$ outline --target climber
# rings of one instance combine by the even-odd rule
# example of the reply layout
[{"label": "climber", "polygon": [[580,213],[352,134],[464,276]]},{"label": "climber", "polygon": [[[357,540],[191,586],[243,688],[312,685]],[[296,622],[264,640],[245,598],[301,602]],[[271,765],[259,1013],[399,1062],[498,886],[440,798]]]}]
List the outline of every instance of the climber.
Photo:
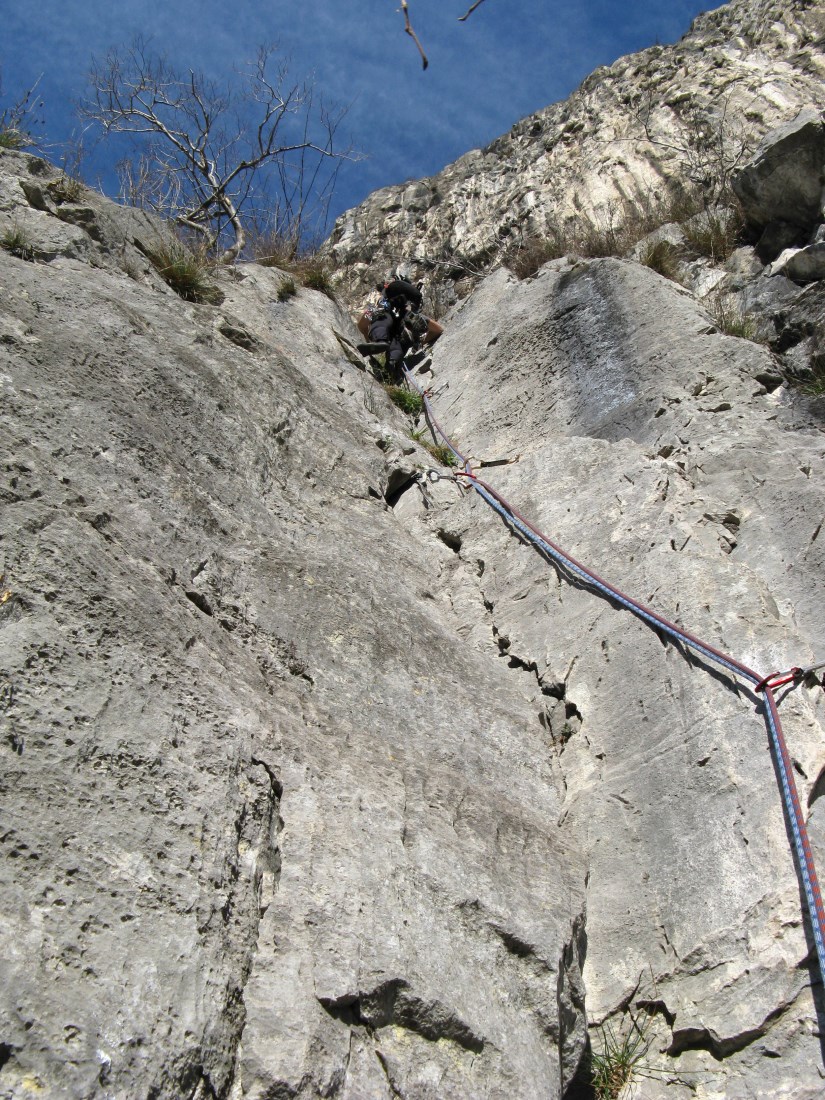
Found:
[{"label": "climber", "polygon": [[377,304],[367,307],[358,323],[359,330],[369,338],[369,342],[357,346],[362,354],[369,355],[387,352],[387,365],[397,373],[402,365],[406,351],[415,344],[434,342],[442,332],[441,326],[422,316],[419,312],[423,303],[420,284],[416,285],[406,280],[395,277],[375,287],[381,295]]}]

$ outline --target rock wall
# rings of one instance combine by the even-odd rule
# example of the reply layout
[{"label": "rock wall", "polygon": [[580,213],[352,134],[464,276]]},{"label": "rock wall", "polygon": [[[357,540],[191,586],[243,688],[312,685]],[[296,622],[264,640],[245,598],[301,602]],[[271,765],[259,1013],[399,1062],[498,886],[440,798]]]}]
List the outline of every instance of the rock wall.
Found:
[{"label": "rock wall", "polygon": [[471,151],[433,177],[381,189],[337,221],[327,246],[346,294],[356,303],[396,265],[450,285],[489,270],[507,247],[586,215],[602,227],[623,221],[625,210],[647,206],[695,174],[728,172],[745,147],[755,145],[763,135],[807,106],[825,110],[825,5],[819,0],[735,0],[697,18],[685,38],[673,46],[655,46],[594,71],[571,97],[529,116],[484,149]]},{"label": "rock wall", "polygon": [[[222,305],[189,305],[165,287],[141,254],[160,230],[90,193],[63,213],[31,207],[27,194],[59,176],[35,158],[2,154],[2,226],[24,224],[42,260],[31,263],[0,250],[3,503],[1,628],[3,753],[0,1095],[65,1097],[516,1096],[540,1082],[546,1095],[560,1095],[581,1057],[585,1033],[580,974],[584,950],[584,866],[573,840],[557,835],[561,804],[541,725],[505,665],[467,645],[441,576],[457,572],[455,552],[436,536],[415,538],[385,500],[426,457],[379,385],[348,360],[334,332],[356,333],[337,305],[312,291],[280,304],[281,273],[252,266],[218,274]],[[473,563],[465,584],[485,621]]]},{"label": "rock wall", "polygon": [[[589,1017],[627,1036],[643,1007],[655,1013],[644,1034],[651,1044],[634,1095],[757,1097],[818,1096],[822,1080],[816,1009],[811,1000],[811,943],[800,924],[799,895],[763,722],[752,693],[675,647],[600,596],[571,583],[515,537],[475,494],[451,512],[461,557],[488,562],[480,582],[501,656],[532,693],[564,799],[558,828],[576,838],[587,858],[587,953],[584,975]],[[805,664],[824,651],[820,536],[822,450],[821,411],[783,386],[769,394],[756,380],[772,363],[764,346],[722,335],[689,293],[640,266],[616,260],[550,263],[536,279],[520,284],[503,270],[483,283],[452,320],[434,358],[444,423],[478,460],[518,459],[482,475],[576,558],[712,644],[759,669]],[[823,698],[819,685],[790,692],[782,702],[801,792],[821,860],[824,836],[821,808]],[[796,1081],[784,1076],[797,1057],[808,1067]]]},{"label": "rock wall", "polygon": [[[5,755],[0,840],[0,1097],[118,1098],[459,1097],[594,1097],[588,1049],[641,1032],[633,1095],[802,1099],[821,1095],[823,1003],[764,727],[752,694],[663,641],[644,624],[558,574],[457,481],[418,482],[433,460],[348,345],[356,330],[337,304],[310,290],[279,302],[284,274],[250,264],[216,274],[212,305],[183,302],[145,260],[164,227],[88,192],[74,202],[54,201],[57,173],[33,157],[0,153],[0,232],[25,227],[34,261],[0,250],[1,495],[0,744]],[[767,348],[724,335],[690,292],[630,260],[559,260],[524,283],[499,270],[456,311],[435,350],[431,382],[442,423],[478,462],[516,459],[484,475],[573,554],[720,647],[764,671],[823,659],[823,404],[782,384]],[[819,867],[825,857],[823,691],[808,682],[780,703]]]}]

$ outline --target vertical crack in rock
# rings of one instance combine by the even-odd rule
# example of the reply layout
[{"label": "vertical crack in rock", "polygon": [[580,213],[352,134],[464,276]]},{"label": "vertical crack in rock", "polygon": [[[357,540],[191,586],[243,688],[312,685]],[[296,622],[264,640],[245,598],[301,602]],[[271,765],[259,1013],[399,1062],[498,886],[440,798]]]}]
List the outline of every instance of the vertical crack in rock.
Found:
[{"label": "vertical crack in rock", "polygon": [[[246,915],[246,948],[237,984],[231,995],[235,1025],[232,1039],[230,1091],[238,1074],[240,1046],[246,1021],[244,993],[252,971],[259,940],[261,922],[278,887],[281,870],[280,835],[285,825],[280,813],[283,786],[273,766],[261,759],[252,755],[250,762],[253,768],[262,767],[266,776],[264,790],[260,792],[261,780],[250,770],[248,777],[252,790],[244,803],[237,826],[239,859],[245,859],[249,872],[253,895],[252,907]],[[257,822],[257,836],[253,827]]]},{"label": "vertical crack in rock", "polygon": [[566,1097],[570,1087],[576,1078],[587,1047],[587,1036],[586,993],[582,976],[587,949],[586,912],[584,908],[573,921],[570,939],[564,947],[560,961],[556,994],[559,1024],[560,1083],[562,1096]]},{"label": "vertical crack in rock", "polygon": [[[567,697],[567,680],[572,670],[572,665],[564,680],[546,680],[539,671],[537,661],[529,657],[523,657],[511,652],[511,640],[508,635],[501,632],[495,622],[491,622],[491,629],[501,657],[506,659],[508,668],[532,674],[542,696],[552,701],[545,705],[540,712],[538,718],[540,723],[559,747],[559,753],[563,752],[565,743],[581,728],[584,718],[577,705]],[[485,607],[492,616],[494,605],[485,599]],[[559,721],[559,703],[563,703],[563,721]]]},{"label": "vertical crack in rock", "polygon": [[376,1056],[385,1078],[392,1097],[403,1098],[403,1093],[397,1087],[392,1077],[388,1063],[386,1058],[380,1050],[376,1050]]},{"label": "vertical crack in rock", "polygon": [[263,767],[268,779],[269,789],[265,814],[263,819],[262,834],[263,840],[257,855],[255,867],[255,885],[259,900],[259,915],[263,917],[274,893],[277,889],[281,871],[281,854],[279,838],[284,826],[280,811],[281,800],[283,796],[283,786],[274,769],[264,761],[253,756],[251,760],[252,765]]}]

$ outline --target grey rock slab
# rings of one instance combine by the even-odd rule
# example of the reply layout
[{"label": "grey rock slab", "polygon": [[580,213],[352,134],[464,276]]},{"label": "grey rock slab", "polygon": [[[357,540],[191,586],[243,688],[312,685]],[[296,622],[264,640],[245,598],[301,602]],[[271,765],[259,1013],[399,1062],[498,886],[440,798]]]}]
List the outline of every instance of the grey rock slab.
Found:
[{"label": "grey rock slab", "polygon": [[[463,606],[447,597],[454,553],[436,533],[425,539],[383,499],[394,469],[428,462],[405,433],[409,423],[364,374],[345,357],[335,333],[351,332],[337,304],[305,289],[288,303],[277,302],[280,273],[251,266],[217,274],[221,305],[188,304],[147,275],[61,257],[43,265],[0,254],[0,440],[0,646],[3,773],[0,920],[0,1095],[18,1100],[36,1090],[53,1097],[346,1095],[561,1096],[584,1051],[585,1028],[580,986],[585,867],[574,836],[559,835],[560,793],[537,712],[497,657],[466,643],[465,619],[474,598],[469,574]],[[24,172],[18,161],[0,158],[0,176]]]},{"label": "grey rock slab", "polygon": [[816,243],[801,248],[785,249],[772,264],[770,270],[771,275],[781,274],[798,283],[816,282],[825,278],[825,243]]},{"label": "grey rock slab", "polygon": [[[658,1097],[662,1079],[700,1096],[815,1096],[821,1088],[822,1057],[810,942],[804,933],[800,894],[764,725],[752,693],[543,560],[474,495],[453,508],[464,561],[484,561],[480,585],[504,662],[541,712],[564,801],[558,824],[588,851],[587,948],[583,972],[592,1043],[599,1048],[601,1020],[620,1030],[631,1026],[625,1009],[656,1008],[640,1094]],[[438,417],[466,454],[520,456],[516,463],[480,474],[568,553],[711,644],[764,672],[812,662],[825,648],[818,526],[824,513],[822,432],[799,413],[796,398],[783,387],[770,394],[752,382],[773,363],[766,348],[720,334],[690,295],[640,266],[608,260],[543,270],[526,283],[497,272],[456,311],[434,355],[434,379],[450,383]],[[784,697],[781,710],[819,863],[825,844],[818,812],[825,708],[821,688],[802,687]]]}]

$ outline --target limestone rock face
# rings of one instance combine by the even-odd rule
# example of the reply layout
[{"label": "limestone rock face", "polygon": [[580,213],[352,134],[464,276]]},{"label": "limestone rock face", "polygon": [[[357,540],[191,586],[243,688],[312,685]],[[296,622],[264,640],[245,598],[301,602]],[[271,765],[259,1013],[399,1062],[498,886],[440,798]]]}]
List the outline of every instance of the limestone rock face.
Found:
[{"label": "limestone rock face", "polygon": [[[476,494],[451,511],[450,528],[466,561],[485,560],[480,583],[503,660],[519,671],[545,727],[564,799],[558,828],[585,850],[588,868],[585,984],[590,1022],[608,1019],[615,1034],[629,1035],[643,1005],[656,1013],[645,1034],[649,1047],[634,1096],[812,1097],[821,1095],[820,1002],[811,1000],[812,955],[799,913],[799,891],[760,709],[750,692],[661,639],[652,628],[561,574],[513,534]],[[476,461],[477,472],[575,558],[720,649],[764,670],[808,663],[825,652],[820,521],[824,510],[821,413],[780,386],[769,393],[756,379],[772,369],[771,355],[760,345],[722,335],[689,293],[638,265],[616,260],[549,263],[535,279],[520,284],[502,270],[484,282],[453,317],[434,355],[441,423]],[[818,857],[825,855],[825,821],[822,814],[824,692],[817,684],[788,693],[781,708]],[[484,470],[477,462],[505,459],[513,464]]]},{"label": "limestone rock face", "polygon": [[95,196],[97,239],[30,202],[43,162],[0,153],[0,234],[25,219],[36,262],[0,250],[0,358],[2,463],[0,545],[0,714],[4,755],[0,863],[0,1097],[15,1098],[365,1096],[501,1096],[562,1095],[584,1052],[585,864],[557,823],[563,801],[534,709],[505,663],[469,644],[443,578],[463,585],[481,631],[489,619],[475,580],[484,563],[465,565],[436,533],[419,539],[384,499],[429,459],[378,385],[349,361],[336,334],[358,336],[336,304],[312,291],[278,303],[282,273],[251,266],[217,274],[221,305],[184,303],[151,270],[134,242],[161,229]]},{"label": "limestone rock face", "polygon": [[802,108],[825,110],[825,7],[820,0],[733,0],[721,8],[698,17],[687,35],[674,46],[649,48],[592,73],[572,96],[525,119],[484,149],[471,151],[433,177],[382,189],[338,220],[327,246],[353,304],[372,288],[374,281],[403,263],[410,273],[429,275],[450,285],[490,269],[505,249],[586,215],[602,229],[621,221],[627,209],[644,210],[678,185],[712,186],[741,163],[769,130],[796,117]]},{"label": "limestone rock face", "polygon": [[[359,336],[338,304],[310,290],[278,302],[284,273],[250,264],[215,273],[210,303],[182,302],[147,260],[165,227],[89,193],[60,198],[59,174],[35,158],[0,152],[0,235],[25,224],[30,260],[0,249],[0,750],[5,754],[0,819],[0,1098],[264,1100],[280,1097],[529,1099],[593,1096],[587,1049],[640,1034],[632,1088],[644,1100],[810,1100],[823,1092],[822,997],[758,699],[600,596],[557,572],[429,454],[350,348]],[[499,269],[448,318],[428,378],[439,419],[479,472],[570,553],[711,643],[764,672],[825,659],[822,400],[789,388],[766,347],[725,335],[691,291],[630,260],[556,260],[523,283]],[[825,693],[812,680],[783,696],[781,710],[818,865],[825,861]],[[778,334],[789,353],[818,340],[823,285],[753,277],[748,250],[720,276],[782,304]],[[434,465],[446,479],[418,481]]]}]

